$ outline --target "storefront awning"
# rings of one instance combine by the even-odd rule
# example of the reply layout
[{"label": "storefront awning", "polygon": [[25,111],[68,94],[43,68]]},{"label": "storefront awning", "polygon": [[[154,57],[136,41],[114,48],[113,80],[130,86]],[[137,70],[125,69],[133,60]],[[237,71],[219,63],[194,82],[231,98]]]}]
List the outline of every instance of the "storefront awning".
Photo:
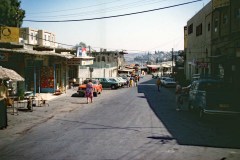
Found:
[{"label": "storefront awning", "polygon": [[147,67],[152,69],[156,69],[160,68],[160,65],[147,65]]},{"label": "storefront awning", "polygon": [[23,54],[36,55],[51,56],[55,56],[60,57],[67,58],[67,59],[75,57],[75,55],[64,53],[65,54],[54,53],[56,52],[42,51],[31,50],[21,49],[12,49],[0,48],[1,53],[2,52],[15,53]]}]

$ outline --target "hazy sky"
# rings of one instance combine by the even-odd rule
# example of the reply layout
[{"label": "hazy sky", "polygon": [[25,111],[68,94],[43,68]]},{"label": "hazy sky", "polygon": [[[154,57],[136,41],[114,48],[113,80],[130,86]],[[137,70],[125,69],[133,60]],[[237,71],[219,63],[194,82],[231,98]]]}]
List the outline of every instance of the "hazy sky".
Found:
[{"label": "hazy sky", "polygon": [[[24,22],[22,27],[29,27],[35,29],[40,29],[55,33],[57,42],[72,45],[78,44],[79,42],[83,42],[95,49],[104,48],[108,50],[126,50],[129,52],[145,52],[158,50],[165,51],[169,51],[173,48],[177,50],[183,49],[183,28],[187,23],[187,21],[199,11],[199,10],[211,0],[203,0],[201,1],[176,7],[175,7],[139,14],[114,18],[88,21],[64,22],[55,23],[39,22]],[[195,0],[67,0],[41,0],[37,1],[25,0],[21,0],[21,8],[26,11],[26,16],[24,20],[41,20],[45,21],[68,20],[76,20],[119,15],[167,7],[193,1]],[[63,46],[68,48],[70,46]]]}]

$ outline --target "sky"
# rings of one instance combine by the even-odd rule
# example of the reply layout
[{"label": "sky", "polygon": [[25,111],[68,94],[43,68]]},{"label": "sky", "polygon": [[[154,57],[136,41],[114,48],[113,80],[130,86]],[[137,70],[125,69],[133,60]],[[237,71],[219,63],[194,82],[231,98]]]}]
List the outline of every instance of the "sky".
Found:
[{"label": "sky", "polygon": [[[113,0],[43,0],[37,1],[25,0],[21,0],[21,8],[26,12],[22,27],[29,27],[35,29],[48,31],[54,33],[56,36],[56,42],[66,44],[61,47],[70,48],[82,42],[94,49],[98,50],[101,48],[113,51],[117,50],[119,51],[123,50],[129,53],[143,53],[159,51],[183,50],[184,40],[184,36],[183,29],[187,22],[192,17],[207,4],[211,0],[204,0],[174,7],[169,7],[176,5],[196,1],[194,0]],[[112,18],[89,20],[85,21],[82,19],[90,19],[135,13],[143,11],[153,10],[154,9],[159,9],[154,11]],[[27,20],[44,21],[80,20],[82,21],[59,22],[33,22]]]}]

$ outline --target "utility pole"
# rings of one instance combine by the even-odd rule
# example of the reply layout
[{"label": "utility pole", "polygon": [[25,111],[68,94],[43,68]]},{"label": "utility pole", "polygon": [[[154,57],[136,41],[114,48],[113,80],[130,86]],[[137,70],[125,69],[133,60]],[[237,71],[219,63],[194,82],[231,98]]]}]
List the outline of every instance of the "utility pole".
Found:
[{"label": "utility pole", "polygon": [[89,44],[88,48],[89,46],[89,55],[87,56],[92,56],[91,53],[91,46]]},{"label": "utility pole", "polygon": [[172,50],[172,76],[173,74],[173,62],[174,58],[173,51],[173,47]]}]

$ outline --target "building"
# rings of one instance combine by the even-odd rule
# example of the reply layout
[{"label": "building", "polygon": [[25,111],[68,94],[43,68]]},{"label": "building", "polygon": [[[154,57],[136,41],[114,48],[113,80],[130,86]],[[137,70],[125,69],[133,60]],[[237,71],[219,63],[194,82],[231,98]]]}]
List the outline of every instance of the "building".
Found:
[{"label": "building", "polygon": [[240,89],[240,83],[239,85],[240,77],[240,1],[232,0],[212,0],[187,22],[187,26],[185,28],[185,48],[186,56],[185,71],[187,79],[191,79],[192,74],[209,74],[215,77],[222,78],[226,82],[230,84],[236,88],[236,89]]},{"label": "building", "polygon": [[211,57],[213,74],[221,76],[227,82],[232,84],[240,90],[239,80],[240,82],[240,1],[232,0],[225,0],[221,1],[217,0],[213,0],[212,23],[212,55]]},{"label": "building", "polygon": [[80,83],[85,79],[88,78],[111,77],[116,77],[118,74],[118,70],[123,68],[124,62],[125,62],[124,58],[124,54],[128,54],[124,52],[114,51],[108,51],[105,49],[101,49],[100,52],[94,52],[88,53],[90,56],[95,57],[92,65],[83,65],[79,66],[79,73],[77,79],[78,79]]},{"label": "building", "polygon": [[57,48],[58,46],[56,42],[56,35],[53,33],[46,31],[42,30],[38,30],[27,27],[28,28],[20,28],[20,43],[22,43],[36,46],[53,48]]},{"label": "building", "polygon": [[68,75],[68,67],[66,63],[67,59],[71,58],[73,56],[69,54],[61,54],[53,52],[45,51],[38,51],[31,49],[22,44],[0,43],[0,56],[5,58],[0,60],[1,66],[12,69],[19,73],[23,78],[24,76],[25,81],[19,82],[17,86],[17,90],[29,91],[33,91],[33,93],[54,93],[58,89],[64,92],[68,86],[68,81],[66,76]]},{"label": "building", "polygon": [[26,80],[23,82],[17,82],[15,86],[17,91],[33,91],[34,94],[44,92],[54,93],[58,88],[65,92],[68,85],[68,78],[67,80],[68,70],[67,59],[74,57],[70,52],[65,50],[56,48],[55,34],[40,30],[35,30],[28,28],[24,28],[20,29],[15,27],[0,26],[0,28],[4,34],[0,36],[0,60],[1,66],[12,69],[18,72]]},{"label": "building", "polygon": [[209,60],[209,56],[211,56],[211,35],[212,13],[212,2],[210,2],[204,7],[195,15],[187,22],[187,25],[184,30],[185,30],[185,36],[184,36],[186,60],[185,63],[185,71],[186,79],[190,80],[193,74],[199,73],[202,74],[210,74],[211,72],[211,64]]}]

